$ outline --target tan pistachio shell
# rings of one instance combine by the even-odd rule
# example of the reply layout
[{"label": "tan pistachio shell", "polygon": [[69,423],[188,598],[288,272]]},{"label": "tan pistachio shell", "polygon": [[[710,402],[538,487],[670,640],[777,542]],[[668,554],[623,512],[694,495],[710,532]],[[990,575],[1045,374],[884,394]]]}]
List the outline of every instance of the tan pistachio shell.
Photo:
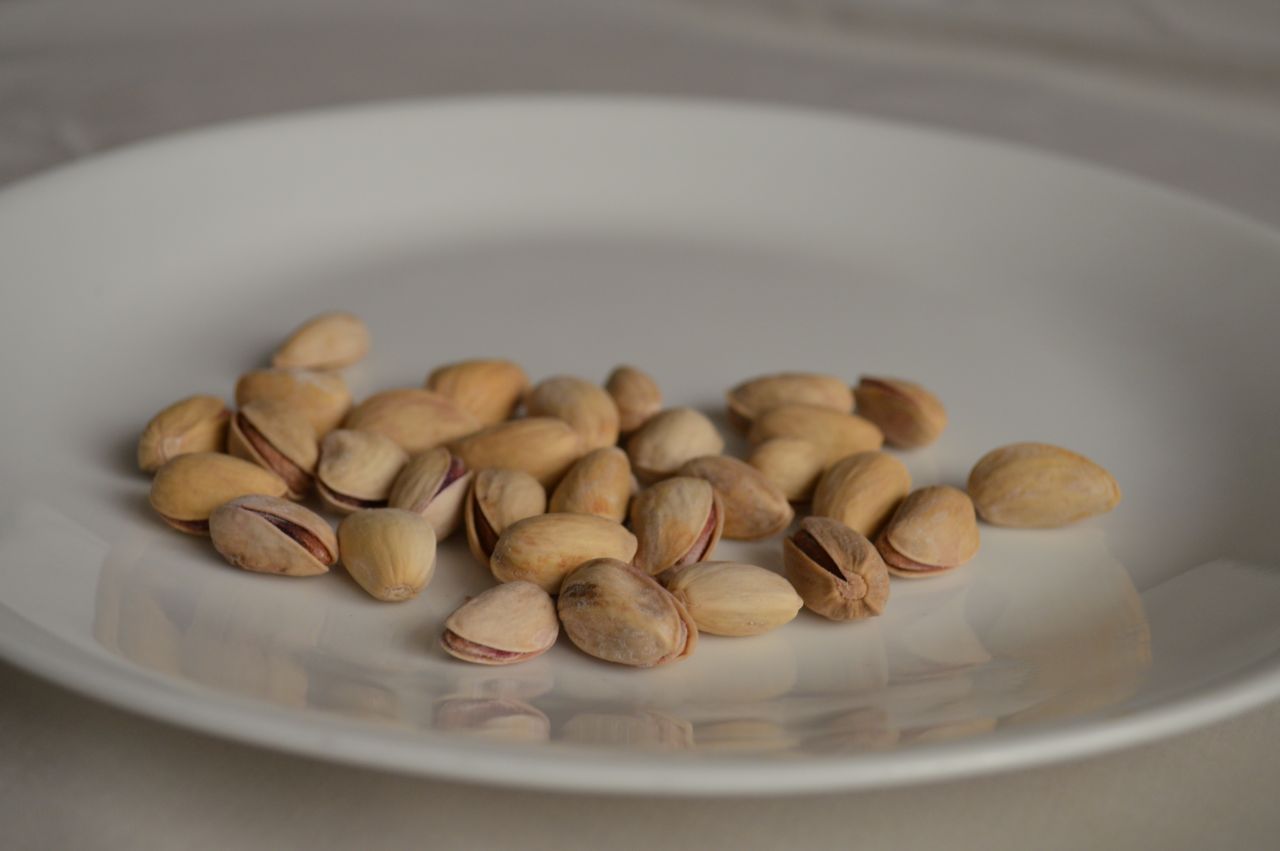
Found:
[{"label": "tan pistachio shell", "polygon": [[748,463],[759,471],[786,495],[790,502],[805,502],[811,499],[825,466],[827,453],[825,449],[807,440],[796,438],[779,437],[767,440],[755,447],[748,458]]},{"label": "tan pistachio shell", "polygon": [[792,521],[794,512],[785,494],[759,471],[740,459],[723,455],[708,455],[688,461],[678,469],[678,475],[704,479],[710,483],[720,499],[724,515],[723,537],[738,540],[756,540],[773,536],[784,530]]},{"label": "tan pistachio shell", "polygon": [[673,408],[658,413],[649,418],[627,441],[627,451],[634,471],[641,482],[651,483],[671,475],[684,463],[694,458],[722,453],[725,442],[712,422],[703,414],[690,408]]},{"label": "tan pistachio shell", "polygon": [[517,581],[498,585],[469,600],[451,614],[446,621],[441,643],[446,652],[461,660],[484,665],[506,665],[526,661],[544,653],[554,644],[560,631],[554,602],[545,591],[533,583]]},{"label": "tan pistachio shell", "polygon": [[197,452],[220,452],[224,449],[230,413],[222,398],[209,395],[194,395],[173,403],[156,414],[145,427],[137,446],[137,460],[139,468],[146,473],[154,472],[167,461],[179,455]]},{"label": "tan pistachio shell", "polygon": [[514,412],[529,387],[529,377],[517,363],[502,359],[472,359],[444,365],[433,370],[426,379],[425,387],[450,399],[460,408],[470,414],[483,426],[492,425],[508,419]]},{"label": "tan pistachio shell", "polygon": [[891,574],[912,578],[921,578],[945,572],[969,561],[978,552],[980,541],[974,506],[967,493],[949,486],[933,486],[914,491],[903,501],[876,540],[876,545]]},{"label": "tan pistachio shell", "polygon": [[442,445],[475,431],[481,426],[477,420],[446,397],[428,390],[413,388],[399,388],[380,392],[369,397],[351,410],[344,423],[344,428],[381,434],[391,439],[412,455]]},{"label": "tan pistachio shell", "polygon": [[886,443],[901,448],[918,448],[935,442],[947,425],[947,413],[941,401],[932,393],[918,383],[899,379],[863,376],[854,391],[858,414],[876,424],[884,434]]},{"label": "tan pistachio shell", "polygon": [[883,435],[877,426],[862,417],[819,406],[799,404],[791,404],[770,409],[757,416],[749,432],[750,441],[757,445],[774,438],[782,437],[801,438],[824,449],[826,465],[846,456],[857,452],[880,449],[883,444]]},{"label": "tan pistachio shell", "polygon": [[619,413],[612,397],[601,387],[583,379],[571,376],[555,376],[539,382],[531,391],[525,401],[526,412],[530,417],[547,416],[564,420],[582,437],[583,449],[588,450],[616,445],[619,433]]},{"label": "tan pistachio shell", "polygon": [[555,485],[584,451],[580,435],[562,420],[548,417],[529,417],[490,426],[453,442],[451,447],[473,471],[495,468],[520,470],[530,474],[545,487]]},{"label": "tan pistachio shell", "polygon": [[867,538],[836,520],[823,517],[804,518],[795,534],[784,540],[784,564],[787,577],[809,609],[826,618],[839,621],[860,619],[881,614],[887,604],[890,592],[889,572],[877,549]]},{"label": "tan pistachio shell", "polygon": [[592,514],[622,523],[627,515],[627,510],[635,485],[626,453],[617,447],[611,446],[597,449],[586,454],[573,465],[552,494],[549,506],[550,512]]},{"label": "tan pistachio shell", "polygon": [[532,582],[552,594],[557,593],[564,577],[580,564],[593,558],[609,557],[629,562],[635,557],[637,544],[636,537],[620,524],[593,515],[577,514],[543,514],[525,518],[510,525],[499,536],[490,560],[490,570],[500,583],[521,580]]},{"label": "tan pistachio shell", "polygon": [[351,395],[344,378],[340,373],[300,369],[280,369],[272,368],[251,371],[241,376],[235,387],[235,399],[237,407],[243,407],[253,402],[263,400],[277,401],[303,413],[311,423],[320,438],[340,425],[351,407]]},{"label": "tan pistachio shell", "polygon": [[614,401],[619,413],[619,426],[621,434],[628,434],[639,428],[652,416],[662,409],[663,399],[661,391],[655,380],[646,373],[633,366],[621,365],[614,369],[607,378],[605,388]]},{"label": "tan pistachio shell", "polygon": [[680,476],[664,480],[640,492],[633,501],[630,515],[631,525],[639,545],[634,560],[637,567],[654,575],[675,566],[706,560],[711,556],[723,532],[724,513],[721,501],[711,484],[703,479]]},{"label": "tan pistachio shell", "polygon": [[853,393],[843,379],[830,375],[801,372],[782,372],[749,379],[729,390],[726,397],[729,420],[734,427],[745,432],[759,415],[773,408],[794,404],[805,404],[823,407],[841,413],[850,413],[853,407]]},{"label": "tan pistachio shell", "polygon": [[464,503],[473,475],[462,460],[444,447],[438,447],[417,455],[410,459],[397,476],[388,495],[388,507],[405,509],[423,516],[432,526],[439,541],[446,540],[461,524]]},{"label": "tan pistachio shell", "polygon": [[812,508],[813,514],[838,520],[864,536],[873,537],[891,516],[899,504],[911,490],[911,477],[905,465],[897,458],[881,451],[871,451],[853,454],[835,463],[824,472],[814,494]]},{"label": "tan pistachio shell", "polygon": [[352,365],[367,356],[370,343],[369,332],[363,321],[352,314],[343,312],[332,312],[315,316],[294,330],[273,355],[272,366],[283,368],[335,369]]},{"label": "tan pistachio shell", "polygon": [[329,433],[322,442],[315,476],[317,491],[324,503],[335,511],[346,513],[358,510],[385,506],[396,478],[410,459],[396,443],[380,434],[339,429]]},{"label": "tan pistachio shell", "polygon": [[696,624],[680,602],[649,576],[626,562],[610,558],[598,558],[581,565],[566,577],[557,602],[558,612],[568,638],[582,651],[605,661],[642,668],[673,662],[690,655],[696,647],[698,633]]},{"label": "tan pistachio shell", "polygon": [[342,561],[347,571],[366,592],[377,599],[388,602],[402,601],[414,597],[426,587],[434,573],[436,554],[436,538],[431,525],[419,515],[399,509],[384,508],[360,510],[345,517],[338,527],[337,536]]},{"label": "tan pistachio shell", "polygon": [[337,561],[338,545],[334,531],[323,518],[306,508],[284,499],[257,495],[249,495],[232,500],[218,507],[208,520],[213,547],[231,564],[249,571],[289,576],[311,576],[325,573]]},{"label": "tan pistachio shell", "polygon": [[981,518],[994,525],[1024,528],[1055,528],[1110,511],[1121,501],[1121,491],[1114,478],[1106,469],[1084,456],[1063,448],[1043,443],[1018,443],[999,448],[984,455],[974,467],[969,477],[967,489]]},{"label": "tan pistachio shell", "polygon": [[762,567],[750,564],[720,561],[691,564],[670,571],[661,578],[664,585],[685,607],[701,632],[726,636],[746,636],[762,634],[792,621],[803,606],[803,601],[787,579]]},{"label": "tan pistachio shell", "polygon": [[516,470],[491,468],[482,470],[475,474],[464,508],[464,521],[469,549],[474,557],[487,568],[495,546],[502,532],[510,525],[527,517],[544,514],[547,509],[546,491],[539,482],[527,473]]},{"label": "tan pistachio shell", "polygon": [[217,507],[235,498],[253,494],[284,497],[288,488],[279,476],[254,464],[232,456],[218,453],[188,453],[173,458],[158,469],[152,483],[149,499],[151,505],[170,526],[190,534],[208,534],[208,519]]},{"label": "tan pistachio shell", "polygon": [[229,453],[271,470],[284,479],[289,488],[289,498],[300,499],[310,491],[319,453],[319,443],[314,429],[305,415],[280,401],[260,400],[246,404],[232,416],[227,441]]}]

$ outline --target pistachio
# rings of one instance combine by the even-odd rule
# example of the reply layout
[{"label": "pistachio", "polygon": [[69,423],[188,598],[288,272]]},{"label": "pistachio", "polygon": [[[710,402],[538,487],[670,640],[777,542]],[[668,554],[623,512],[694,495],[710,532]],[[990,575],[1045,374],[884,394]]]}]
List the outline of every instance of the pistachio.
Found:
[{"label": "pistachio", "polygon": [[697,627],[682,604],[654,580],[630,564],[611,558],[599,558],[580,565],[565,578],[557,604],[558,613],[567,635],[579,649],[601,660],[638,667],[650,667],[678,660],[692,654],[697,642]]},{"label": "pistachio", "polygon": [[329,433],[322,442],[315,476],[318,493],[325,504],[334,510],[344,513],[385,506],[395,480],[409,460],[405,452],[390,439],[379,434],[339,429]]},{"label": "pistachio", "polygon": [[274,354],[272,360],[272,366],[287,368],[336,369],[352,365],[365,357],[369,348],[369,331],[358,317],[348,313],[332,312],[313,317],[294,330]]},{"label": "pistachio", "polygon": [[338,545],[333,531],[325,520],[304,507],[280,498],[256,495],[236,498],[221,505],[210,515],[209,526],[213,546],[229,563],[250,571],[291,576],[323,575],[337,559]]},{"label": "pistachio", "polygon": [[470,414],[480,425],[492,425],[503,421],[511,416],[529,386],[529,380],[523,369],[513,361],[498,359],[473,359],[445,365],[433,370],[425,382],[425,387],[450,399],[460,408]]},{"label": "pistachio", "polygon": [[467,601],[446,620],[441,642],[443,649],[451,655],[464,661],[488,665],[506,665],[526,661],[542,654],[554,644],[560,630],[554,602],[544,590],[529,582],[518,581],[498,585]]},{"label": "pistachio", "polygon": [[777,437],[790,437],[803,439],[825,449],[825,463],[829,464],[853,453],[881,448],[884,436],[876,425],[857,415],[839,412],[825,407],[803,404],[790,404],[767,410],[756,417],[749,433],[749,439],[755,445]]},{"label": "pistachio", "polygon": [[738,385],[726,393],[727,408],[730,422],[735,428],[745,432],[759,415],[771,409],[785,405],[800,404],[819,406],[847,414],[853,409],[853,394],[845,382],[837,377],[823,374],[796,372],[784,372],[756,377]]},{"label": "pistachio", "polygon": [[616,445],[619,432],[619,412],[611,396],[602,388],[586,380],[570,376],[557,376],[544,380],[534,387],[525,401],[526,412],[530,417],[544,416],[553,417],[566,421],[582,438],[583,449],[587,450]]},{"label": "pistachio", "polygon": [[208,518],[218,506],[238,497],[254,494],[282,497],[287,493],[287,484],[274,473],[249,462],[224,454],[203,452],[179,455],[157,469],[150,491],[150,504],[171,527],[187,533],[200,535],[208,534]]},{"label": "pistachio", "polygon": [[310,490],[319,452],[319,446],[313,426],[304,415],[280,402],[262,400],[246,404],[232,417],[228,437],[228,451],[233,455],[255,463],[278,474],[288,485],[290,498],[300,499]]},{"label": "pistachio", "polygon": [[550,512],[592,514],[621,523],[625,520],[630,499],[635,487],[628,458],[621,449],[611,446],[597,449],[585,455],[573,464],[552,495],[549,507]]},{"label": "pistachio", "polygon": [[478,421],[446,397],[425,389],[402,388],[380,392],[364,400],[349,413],[343,426],[348,429],[376,433],[389,437],[408,453],[414,454],[422,452],[476,431],[481,426]]},{"label": "pistachio", "polygon": [[620,524],[593,515],[577,514],[543,514],[525,518],[508,526],[499,537],[490,560],[491,572],[500,583],[521,580],[532,582],[549,593],[557,593],[564,577],[580,564],[594,558],[606,557],[629,561],[636,555],[637,538]]},{"label": "pistachio", "polygon": [[167,461],[179,455],[196,452],[220,452],[224,447],[230,413],[221,398],[208,395],[196,395],[178,401],[159,412],[148,422],[138,443],[137,458],[139,468],[146,473],[154,472]]},{"label": "pistachio", "polygon": [[905,465],[895,457],[879,451],[856,453],[838,461],[824,472],[814,494],[812,508],[814,514],[839,521],[859,533],[869,537],[875,535],[911,490],[911,477]]},{"label": "pistachio", "polygon": [[678,475],[704,479],[710,483],[720,499],[724,515],[723,538],[741,540],[755,540],[772,536],[787,528],[794,516],[794,512],[785,494],[755,468],[736,458],[722,455],[710,455],[690,460],[679,468]]},{"label": "pistachio", "polygon": [[980,541],[973,503],[966,493],[950,486],[933,486],[914,491],[903,501],[876,540],[876,545],[891,573],[899,576],[915,578],[939,574],[965,563],[977,553]]},{"label": "pistachio", "polygon": [[471,472],[458,456],[441,446],[413,456],[396,477],[387,498],[387,505],[422,515],[436,532],[436,540],[441,541],[450,536],[462,521],[462,504],[466,501],[467,489],[471,487]]},{"label": "pistachio", "polygon": [[650,483],[671,475],[685,462],[697,457],[722,453],[725,442],[710,420],[698,411],[688,408],[675,408],[663,411],[650,417],[641,428],[632,435],[627,443],[627,452],[636,475],[642,482]]},{"label": "pistachio", "polygon": [[259,400],[277,401],[303,413],[311,423],[320,438],[339,426],[351,407],[351,395],[340,373],[297,369],[272,369],[253,370],[241,376],[236,385],[235,398],[237,406],[242,407]]},{"label": "pistachio", "polygon": [[1107,470],[1084,456],[1056,446],[1040,443],[1018,443],[999,448],[984,455],[974,467],[969,477],[967,489],[981,518],[994,525],[1025,528],[1050,528],[1064,526],[1111,510],[1121,501],[1121,491],[1116,481]]},{"label": "pistachio", "polygon": [[748,463],[759,471],[784,493],[790,502],[804,502],[810,499],[822,474],[826,459],[826,450],[807,440],[796,438],[780,437],[767,440],[755,447],[748,459]]},{"label": "pistachio", "polygon": [[641,492],[633,501],[630,519],[639,546],[634,558],[636,566],[651,574],[657,574],[672,567],[706,560],[713,552],[723,532],[724,516],[721,500],[709,482],[702,479],[681,476],[664,480]]},{"label": "pistachio", "polygon": [[662,577],[666,588],[683,604],[701,632],[726,636],[745,636],[762,634],[793,620],[804,602],[785,578],[764,568],[749,564],[720,561],[697,563],[674,569]]},{"label": "pistachio", "polygon": [[638,429],[652,416],[661,410],[663,401],[661,392],[656,382],[647,374],[632,366],[623,365],[614,369],[606,380],[605,388],[614,401],[619,413],[619,426],[621,434],[628,434]]},{"label": "pistachio", "polygon": [[499,537],[506,527],[527,517],[543,514],[546,510],[547,500],[545,490],[537,480],[523,471],[491,468],[476,473],[464,507],[464,520],[469,548],[474,557],[487,567]]},{"label": "pistachio", "polygon": [[399,509],[383,508],[362,510],[346,516],[338,527],[337,537],[342,561],[348,572],[365,591],[377,599],[389,602],[405,600],[416,596],[430,581],[434,572],[436,552],[436,537],[431,525],[419,515]]},{"label": "pistachio", "polygon": [[883,431],[886,442],[899,448],[916,448],[930,444],[937,440],[947,424],[946,410],[938,398],[919,384],[899,379],[869,377],[863,376],[854,391],[858,414],[874,423]]},{"label": "pistachio", "polygon": [[577,458],[583,454],[582,440],[578,433],[562,420],[546,417],[529,417],[487,427],[453,442],[451,447],[464,461],[471,470],[498,468],[520,470],[530,474],[545,487],[558,482]]},{"label": "pistachio", "polygon": [[853,620],[881,614],[886,606],[890,591],[888,570],[879,553],[867,538],[837,520],[824,517],[810,517],[803,520],[795,534],[784,540],[784,560],[786,575],[809,609],[831,620]]}]

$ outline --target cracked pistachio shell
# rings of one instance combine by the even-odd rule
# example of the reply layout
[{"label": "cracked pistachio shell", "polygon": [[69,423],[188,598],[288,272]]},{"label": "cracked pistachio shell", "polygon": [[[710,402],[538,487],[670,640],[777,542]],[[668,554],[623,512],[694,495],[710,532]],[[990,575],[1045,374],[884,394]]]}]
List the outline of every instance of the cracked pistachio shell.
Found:
[{"label": "cracked pistachio shell", "polygon": [[311,423],[319,438],[339,426],[351,407],[351,395],[344,379],[340,373],[300,369],[271,369],[254,370],[241,376],[235,387],[235,399],[237,407],[244,407],[252,402],[264,400],[279,402],[303,413]]},{"label": "cracked pistachio shell", "polygon": [[228,450],[230,454],[255,463],[278,474],[288,485],[290,498],[301,499],[311,489],[313,476],[319,455],[319,444],[313,426],[302,413],[276,401],[261,400],[246,404],[232,416],[228,437]]},{"label": "cracked pistachio shell", "polygon": [[948,424],[946,411],[940,400],[932,393],[917,383],[898,379],[863,376],[854,391],[858,414],[874,423],[881,429],[888,444],[901,448],[916,448],[934,443]]},{"label": "cracked pistachio shell", "polygon": [[230,413],[222,399],[211,395],[196,395],[178,401],[159,412],[148,422],[140,438],[137,449],[138,467],[145,472],[154,472],[167,461],[179,455],[197,452],[219,452],[224,448]]},{"label": "cracked pistachio shell", "polygon": [[565,578],[557,603],[558,612],[566,634],[579,649],[601,660],[637,667],[651,667],[679,660],[692,653],[697,643],[697,626],[679,601],[645,573],[629,564],[612,558],[599,558],[581,565]]},{"label": "cracked pistachio shell", "polygon": [[389,438],[410,454],[417,454],[444,444],[480,429],[480,423],[448,398],[428,390],[413,388],[399,388],[380,392],[369,397],[350,411],[343,428],[381,434]]},{"label": "cracked pistachio shell", "polygon": [[845,382],[838,377],[815,373],[785,372],[761,376],[745,381],[728,391],[726,397],[729,420],[734,427],[745,432],[759,415],[770,409],[791,404],[804,404],[822,407],[848,414],[853,409],[853,394]]},{"label": "cracked pistachio shell", "polygon": [[329,433],[322,442],[315,477],[317,490],[323,502],[335,511],[346,513],[358,510],[385,506],[395,480],[409,459],[405,452],[390,439],[379,434],[341,429]]},{"label": "cracked pistachio shell", "polygon": [[584,451],[580,435],[564,421],[548,417],[528,417],[490,426],[453,442],[450,447],[461,457],[470,469],[477,471],[492,468],[514,469],[529,473],[546,488],[559,481]]},{"label": "cracked pistachio shell", "polygon": [[500,534],[510,525],[527,517],[543,514],[547,509],[546,491],[537,480],[523,471],[495,468],[481,470],[475,474],[472,485],[469,489],[464,507],[464,521],[469,549],[474,557],[487,568]]},{"label": "cracked pistachio shell", "polygon": [[747,462],[759,471],[786,495],[790,502],[805,502],[811,499],[825,466],[826,452],[822,447],[800,438],[779,437],[764,441],[753,449]]},{"label": "cracked pistachio shell", "polygon": [[603,388],[583,379],[571,376],[557,376],[540,381],[531,391],[525,401],[526,413],[532,417],[543,416],[559,418],[569,424],[582,437],[583,449],[588,450],[616,445],[619,433],[619,413],[613,399]]},{"label": "cracked pistachio shell", "polygon": [[710,483],[702,479],[680,476],[664,480],[640,492],[633,501],[630,517],[638,545],[634,561],[637,567],[655,576],[671,567],[705,560],[711,556],[723,532],[724,516],[721,502]]},{"label": "cracked pistachio shell", "polygon": [[819,406],[803,404],[790,404],[767,410],[755,419],[749,433],[750,442],[757,445],[774,438],[783,437],[800,438],[825,449],[825,463],[829,464],[853,453],[880,449],[883,443],[883,435],[876,425],[859,416]]},{"label": "cracked pistachio shell", "polygon": [[1108,471],[1088,458],[1060,447],[1041,443],[1018,443],[999,448],[984,455],[974,467],[969,477],[967,489],[981,518],[994,525],[1024,528],[1050,528],[1064,526],[1111,510],[1121,501],[1121,491],[1116,481]]},{"label": "cracked pistachio shell", "polygon": [[210,517],[209,524],[213,546],[229,563],[249,571],[290,576],[309,576],[323,574],[336,562],[338,551],[337,538],[327,522],[309,509],[284,499],[250,494],[218,506]]},{"label": "cracked pistachio shell", "polygon": [[282,497],[288,492],[285,482],[272,472],[247,461],[220,453],[190,453],[175,457],[158,469],[152,483],[149,500],[151,505],[170,526],[190,534],[208,534],[208,518],[219,505],[239,497],[254,494]]},{"label": "cracked pistachio shell", "polygon": [[663,398],[657,383],[646,373],[632,366],[622,365],[614,369],[607,378],[605,388],[614,401],[619,413],[619,425],[621,433],[628,434],[639,428],[652,416],[662,409]]},{"label": "cracked pistachio shell", "polygon": [[352,365],[365,357],[369,349],[369,331],[361,319],[349,313],[333,312],[318,315],[308,320],[292,332],[272,357],[272,366],[283,368],[335,369]]},{"label": "cracked pistachio shell", "polygon": [[545,591],[533,583],[517,581],[498,585],[467,601],[446,620],[440,645],[451,655],[464,661],[488,665],[506,665],[526,661],[542,654],[554,644],[560,631],[554,602]]},{"label": "cracked pistachio shell", "polygon": [[364,590],[377,599],[389,602],[402,601],[416,596],[430,581],[434,572],[436,553],[436,537],[431,525],[419,515],[399,509],[383,508],[358,511],[344,518],[338,528],[337,535],[341,559],[348,572]]},{"label": "cracked pistachio shell", "polygon": [[685,607],[701,632],[726,636],[746,636],[762,634],[792,621],[803,605],[803,601],[787,579],[767,569],[750,564],[720,561],[696,563],[675,569],[663,577],[663,584]]},{"label": "cracked pistachio shell", "polygon": [[900,505],[875,542],[891,573],[902,577],[920,578],[945,572],[969,561],[978,551],[980,541],[974,506],[967,493],[949,486],[932,486],[912,492]]},{"label": "cracked pistachio shell", "polygon": [[784,562],[786,575],[809,609],[831,620],[854,620],[881,614],[887,604],[890,588],[888,569],[875,547],[867,538],[836,520],[823,517],[809,517],[802,521],[795,534],[784,540]]},{"label": "cracked pistachio shell", "polygon": [[671,475],[684,463],[694,458],[722,453],[725,442],[712,422],[703,414],[690,408],[673,408],[658,413],[649,418],[641,428],[631,435],[627,443],[627,452],[636,475],[642,482],[651,483]]},{"label": "cracked pistachio shell", "polygon": [[473,475],[460,458],[442,446],[412,457],[397,476],[388,496],[388,506],[418,513],[432,525],[438,540],[444,540],[456,530],[461,522],[464,503]]},{"label": "cracked pistachio shell", "polygon": [[854,454],[838,461],[824,472],[813,497],[813,514],[837,520],[863,535],[870,537],[875,535],[911,490],[911,477],[905,465],[897,458],[880,451],[868,451]]},{"label": "cracked pistachio shell", "polygon": [[772,536],[784,530],[792,521],[794,512],[785,494],[759,471],[740,459],[722,455],[711,455],[697,458],[685,463],[678,471],[678,475],[704,479],[710,483],[720,499],[724,515],[723,537],[738,540],[756,540]]},{"label": "cracked pistachio shell", "polygon": [[575,462],[552,494],[549,507],[550,512],[592,514],[621,523],[626,519],[628,505],[635,487],[629,461],[624,450],[611,446],[593,450]]},{"label": "cracked pistachio shell", "polygon": [[500,359],[474,359],[444,365],[432,371],[426,380],[424,387],[450,399],[484,426],[491,425],[504,421],[512,415],[529,387],[529,378],[520,366],[512,361]]},{"label": "cracked pistachio shell", "polygon": [[530,581],[550,593],[557,593],[564,577],[582,563],[594,558],[613,558],[630,562],[636,554],[636,537],[620,524],[593,515],[577,514],[541,514],[520,520],[507,527],[499,537],[490,560],[490,570],[499,582]]}]

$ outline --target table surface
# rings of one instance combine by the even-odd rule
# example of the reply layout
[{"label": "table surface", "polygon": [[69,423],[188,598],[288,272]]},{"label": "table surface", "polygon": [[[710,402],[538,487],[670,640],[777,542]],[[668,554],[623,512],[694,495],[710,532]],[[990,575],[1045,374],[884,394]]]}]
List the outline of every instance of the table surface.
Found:
[{"label": "table surface", "polygon": [[[864,0],[567,0],[416,3],[411,0],[225,0],[216,4],[176,4],[159,0],[0,0],[0,184],[129,141],[235,118],[378,99],[522,91],[665,93],[805,104],[906,120],[1034,145],[1143,175],[1280,225],[1280,6],[1254,0],[1084,0],[1071,4]],[[884,792],[755,800],[699,800],[589,797],[504,790],[402,777],[277,754],[181,730],[116,711],[0,664],[0,821],[4,848],[390,848],[425,844],[431,847],[614,848],[742,848],[882,846],[970,848],[1271,848],[1280,822],[1280,705],[1174,739],[1098,758],[1012,774]]]}]

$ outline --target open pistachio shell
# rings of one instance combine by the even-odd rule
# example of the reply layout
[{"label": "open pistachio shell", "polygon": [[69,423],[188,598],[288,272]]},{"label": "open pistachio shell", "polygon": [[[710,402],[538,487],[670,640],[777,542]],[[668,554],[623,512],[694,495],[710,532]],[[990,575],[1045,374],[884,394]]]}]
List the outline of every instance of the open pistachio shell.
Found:
[{"label": "open pistachio shell", "polygon": [[401,508],[421,515],[431,523],[439,540],[444,540],[457,529],[462,519],[463,506],[473,475],[460,458],[442,446],[414,456],[399,473],[389,493],[388,505],[393,508]]},{"label": "open pistachio shell", "polygon": [[785,494],[760,472],[742,460],[724,455],[711,455],[697,458],[685,463],[678,471],[678,475],[704,479],[709,482],[720,499],[724,515],[723,536],[728,539],[755,540],[770,537],[784,530],[794,517],[794,512]]},{"label": "open pistachio shell", "polygon": [[300,369],[282,369],[272,368],[255,370],[241,376],[236,385],[235,392],[236,405],[242,408],[253,402],[263,400],[277,401],[303,413],[311,423],[319,438],[339,426],[351,407],[351,395],[341,373]]},{"label": "open pistachio shell", "polygon": [[527,517],[543,514],[547,509],[546,491],[539,482],[527,473],[516,470],[489,468],[476,473],[466,499],[463,515],[469,549],[474,557],[487,568],[494,549],[501,534],[508,526]]},{"label": "open pistachio shell", "polygon": [[932,393],[917,383],[899,379],[864,376],[854,391],[859,415],[875,423],[883,432],[887,443],[900,448],[916,448],[934,443],[948,424],[946,411],[940,400]]},{"label": "open pistachio shell", "polygon": [[945,572],[969,561],[978,551],[980,541],[974,506],[967,493],[948,486],[933,486],[914,491],[900,505],[875,542],[889,570],[895,575],[912,578],[921,578]]},{"label": "open pistachio shell", "polygon": [[250,494],[225,503],[215,510],[209,519],[210,535],[215,549],[230,563],[249,571],[289,576],[307,576],[323,574],[336,562],[338,551],[337,538],[327,522],[310,510],[284,499]]},{"label": "open pistachio shell", "polygon": [[680,476],[664,480],[640,492],[633,501],[630,518],[638,544],[634,564],[653,576],[671,567],[707,560],[712,554],[723,532],[724,516],[721,502],[710,483],[702,479]]},{"label": "open pistachio shell", "polygon": [[784,540],[784,563],[787,577],[809,609],[826,618],[839,621],[860,619],[882,613],[888,601],[890,590],[889,573],[878,551],[865,537],[836,520],[822,517],[810,517],[803,520],[795,534]]},{"label": "open pistachio shell", "polygon": [[280,402],[262,400],[246,404],[232,416],[228,438],[228,449],[231,454],[271,470],[285,480],[291,498],[300,499],[311,489],[313,476],[319,455],[319,445],[314,428],[304,414]]},{"label": "open pistachio shell", "polygon": [[464,661],[487,665],[507,665],[529,660],[542,654],[555,643],[559,630],[555,604],[545,591],[533,583],[517,581],[498,585],[467,601],[446,620],[440,645],[451,655]]},{"label": "open pistachio shell", "polygon": [[409,460],[405,452],[390,439],[379,434],[340,429],[329,433],[322,442],[315,478],[318,493],[325,504],[336,511],[344,513],[385,506],[396,478]]}]

